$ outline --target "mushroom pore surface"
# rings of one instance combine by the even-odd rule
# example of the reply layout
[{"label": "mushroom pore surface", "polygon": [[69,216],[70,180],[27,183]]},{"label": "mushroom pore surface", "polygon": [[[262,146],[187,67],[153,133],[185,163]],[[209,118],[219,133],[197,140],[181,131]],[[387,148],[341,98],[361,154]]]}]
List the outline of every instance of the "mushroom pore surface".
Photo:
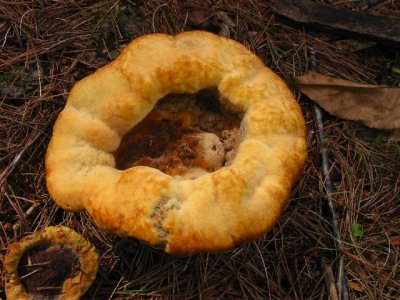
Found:
[{"label": "mushroom pore surface", "polygon": [[156,106],[140,123],[135,126],[124,136],[118,149],[114,154],[117,168],[123,170],[135,166],[147,166],[155,168],[178,179],[193,179],[208,172],[213,172],[230,163],[235,156],[240,140],[239,128],[241,119],[239,115],[226,110],[219,102],[219,94],[216,88],[202,90],[195,94],[171,94],[159,100]]}]

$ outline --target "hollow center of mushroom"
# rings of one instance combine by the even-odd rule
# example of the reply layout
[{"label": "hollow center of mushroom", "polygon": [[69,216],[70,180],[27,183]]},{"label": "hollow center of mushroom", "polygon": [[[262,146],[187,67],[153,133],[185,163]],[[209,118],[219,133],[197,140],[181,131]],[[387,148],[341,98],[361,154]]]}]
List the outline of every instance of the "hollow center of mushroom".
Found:
[{"label": "hollow center of mushroom", "polygon": [[39,295],[43,297],[50,297],[59,295],[61,293],[63,284],[66,279],[74,277],[78,273],[80,265],[79,259],[69,246],[55,245],[53,246],[39,246],[30,249],[23,254],[18,266],[18,274],[22,283],[30,295]]},{"label": "hollow center of mushroom", "polygon": [[117,168],[123,170],[135,166],[147,166],[156,168],[169,175],[184,179],[192,179],[206,173],[215,171],[231,162],[235,156],[240,140],[239,127],[240,129],[241,116],[225,109],[219,100],[219,94],[217,88],[203,89],[195,94],[171,94],[159,100],[156,106],[145,118],[123,137],[121,144],[114,154]]}]

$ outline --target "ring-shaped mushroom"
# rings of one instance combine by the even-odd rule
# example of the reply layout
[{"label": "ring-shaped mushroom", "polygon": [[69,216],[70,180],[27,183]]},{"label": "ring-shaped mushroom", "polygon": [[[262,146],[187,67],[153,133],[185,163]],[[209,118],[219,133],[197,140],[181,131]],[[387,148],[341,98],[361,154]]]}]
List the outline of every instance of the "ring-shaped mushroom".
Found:
[{"label": "ring-shaped mushroom", "polygon": [[[162,245],[168,253],[188,254],[195,252],[227,250],[240,242],[257,238],[270,230],[277,221],[288,200],[291,189],[303,167],[306,159],[305,122],[299,106],[285,83],[254,54],[238,42],[206,32],[192,31],[172,36],[161,34],[152,34],[141,37],[131,42],[116,60],[80,81],[73,87],[65,107],[57,119],[46,157],[47,184],[49,193],[58,204],[65,209],[75,211],[86,209],[101,228],[123,236],[131,236],[153,245]],[[230,165],[193,179],[179,180],[151,167],[138,166],[118,171],[113,154],[119,146],[124,135],[147,116],[160,98],[168,94],[192,93],[215,86],[219,91],[222,105],[227,109],[244,115],[241,125],[241,142],[235,158]]]},{"label": "ring-shaped mushroom", "polygon": [[[5,287],[7,299],[11,300],[48,299],[70,299],[68,300],[79,299],[87,291],[95,279],[98,268],[99,258],[98,254],[94,246],[75,231],[63,226],[52,226],[46,228],[44,231],[31,235],[11,244],[5,257],[4,262],[4,266],[7,273],[7,278]],[[33,255],[37,261],[27,258],[26,261],[27,265],[21,266],[24,257],[29,251],[34,251]],[[56,282],[62,286],[56,286],[44,287],[39,285],[46,284],[54,284]],[[24,281],[29,281],[28,288],[25,284]],[[20,270],[24,270],[24,275],[20,274]]]}]

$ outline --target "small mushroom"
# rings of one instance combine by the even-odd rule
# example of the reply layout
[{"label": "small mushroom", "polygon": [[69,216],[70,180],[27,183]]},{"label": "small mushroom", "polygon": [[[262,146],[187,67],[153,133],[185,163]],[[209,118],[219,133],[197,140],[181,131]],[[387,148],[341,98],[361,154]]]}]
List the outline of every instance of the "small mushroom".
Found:
[{"label": "small mushroom", "polygon": [[19,299],[55,299],[59,300],[64,299],[79,299],[88,289],[95,279],[98,267],[99,257],[94,246],[79,234],[69,228],[62,226],[55,226],[47,228],[42,232],[28,236],[19,241],[12,243],[4,260],[4,264],[7,274],[7,278],[5,287],[8,300]]}]

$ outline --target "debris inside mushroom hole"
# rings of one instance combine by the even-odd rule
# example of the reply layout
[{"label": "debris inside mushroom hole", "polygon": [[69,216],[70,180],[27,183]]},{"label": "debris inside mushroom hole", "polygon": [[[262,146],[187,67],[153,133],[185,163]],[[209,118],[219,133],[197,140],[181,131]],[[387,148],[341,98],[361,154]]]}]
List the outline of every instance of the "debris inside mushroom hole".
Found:
[{"label": "debris inside mushroom hole", "polygon": [[123,138],[119,147],[114,154],[117,169],[123,170],[136,166],[147,166],[155,168],[177,179],[194,179],[209,172],[213,172],[231,163],[235,156],[240,143],[240,127],[242,116],[226,109],[219,100],[220,96],[216,87],[202,90],[195,94],[171,94],[159,100],[153,110],[138,124],[131,129]]},{"label": "debris inside mushroom hole", "polygon": [[48,245],[50,246],[41,245],[30,249],[24,253],[18,266],[18,274],[28,293],[40,297],[53,298],[53,297],[61,294],[63,284],[66,279],[76,276],[79,271],[80,264],[78,256],[73,251],[70,247],[63,245]]}]

